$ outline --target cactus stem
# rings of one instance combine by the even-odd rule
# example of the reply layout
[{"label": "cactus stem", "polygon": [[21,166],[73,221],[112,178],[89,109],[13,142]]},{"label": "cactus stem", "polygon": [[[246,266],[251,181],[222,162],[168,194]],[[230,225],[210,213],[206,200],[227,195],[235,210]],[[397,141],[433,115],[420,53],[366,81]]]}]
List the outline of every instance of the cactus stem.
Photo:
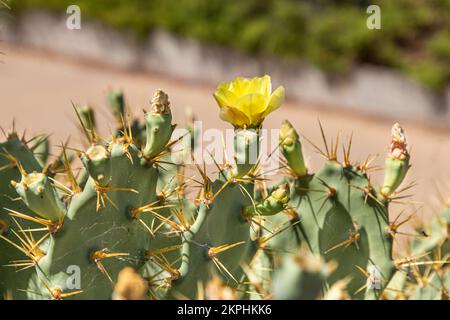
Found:
[{"label": "cactus stem", "polygon": [[[159,153],[151,157],[147,156],[143,154],[144,158],[150,164],[161,164],[159,163],[174,164],[171,162],[167,162],[160,160],[163,158],[171,154],[171,148],[175,145],[181,141],[182,141],[183,137],[169,143],[164,147],[162,149]],[[172,131],[175,127],[176,126],[172,126]]]},{"label": "cactus stem", "polygon": [[147,113],[144,109],[146,126],[146,143],[142,151],[143,156],[148,162],[152,162],[156,158],[161,158],[174,144],[169,142],[172,134],[175,127],[172,123],[172,116],[170,108],[170,103],[168,99],[168,95],[161,90],[157,90],[151,102],[152,111]]},{"label": "cactus stem", "polygon": [[249,129],[238,129],[235,130],[234,143],[234,161],[232,169],[230,175],[234,178],[241,178],[247,176],[251,172],[253,175],[259,161],[260,141],[259,130]]},{"label": "cactus stem", "polygon": [[297,178],[301,178],[307,174],[307,168],[304,159],[302,147],[298,134],[292,125],[289,121],[286,120],[282,123],[279,135],[279,147],[286,160],[283,165],[288,168],[290,175]]},{"label": "cactus stem", "polygon": [[62,220],[65,214],[65,209],[57,194],[56,188],[51,182],[51,178],[44,174],[35,171],[22,177],[21,182],[16,184],[16,191],[29,208],[42,217],[56,222]]},{"label": "cactus stem", "polygon": [[117,122],[120,123],[121,119],[123,119],[123,117],[126,111],[126,106],[125,99],[124,95],[122,91],[117,91],[117,92],[110,90],[107,95],[107,99],[108,103]]}]

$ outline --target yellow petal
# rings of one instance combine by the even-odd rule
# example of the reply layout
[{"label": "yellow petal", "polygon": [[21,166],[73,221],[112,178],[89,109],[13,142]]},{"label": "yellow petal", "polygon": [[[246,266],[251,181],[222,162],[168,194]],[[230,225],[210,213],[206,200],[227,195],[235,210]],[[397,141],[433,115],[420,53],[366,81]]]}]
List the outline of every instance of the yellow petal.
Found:
[{"label": "yellow petal", "polygon": [[249,79],[241,77],[237,77],[231,84],[230,91],[231,91],[238,97],[251,93],[249,89],[251,82]]},{"label": "yellow petal", "polygon": [[271,81],[270,76],[266,75],[263,77],[256,77],[250,80],[250,84],[248,88],[248,94],[254,93],[258,93],[263,95],[268,99],[270,96],[272,88],[271,87]]},{"label": "yellow petal", "polygon": [[283,86],[280,86],[273,92],[271,96],[267,107],[263,115],[265,117],[270,113],[275,110],[279,108],[283,103],[285,99],[285,90]]},{"label": "yellow petal", "polygon": [[237,109],[244,113],[250,120],[252,125],[258,125],[262,120],[262,115],[265,111],[267,107],[267,99],[261,94],[248,94],[238,99],[235,105]]},{"label": "yellow petal", "polygon": [[224,106],[220,111],[220,115],[219,115],[221,119],[230,123],[237,127],[243,127],[244,125],[249,126],[250,124],[250,120],[244,113],[237,109],[230,106]]},{"label": "yellow petal", "polygon": [[266,75],[261,78],[261,86],[260,93],[262,94],[267,98],[269,98],[271,94],[272,90],[271,80],[270,76]]},{"label": "yellow petal", "polygon": [[[221,118],[232,123],[236,126],[246,125],[248,127],[256,127],[260,125],[264,119],[266,115],[278,108],[284,102],[284,88],[280,87],[272,93],[271,79],[269,75],[265,75],[262,77],[246,78],[238,77],[232,82],[227,82],[220,84],[214,94],[214,96],[221,109]],[[226,106],[227,108],[222,111]]]},{"label": "yellow petal", "polygon": [[219,87],[213,94],[220,108],[222,108],[226,106],[232,106],[235,104],[237,99],[235,95],[230,91],[224,87],[219,86]]},{"label": "yellow petal", "polygon": [[232,82],[226,82],[219,84],[217,88],[217,90],[222,90],[220,89],[227,90],[231,90],[232,88]]}]

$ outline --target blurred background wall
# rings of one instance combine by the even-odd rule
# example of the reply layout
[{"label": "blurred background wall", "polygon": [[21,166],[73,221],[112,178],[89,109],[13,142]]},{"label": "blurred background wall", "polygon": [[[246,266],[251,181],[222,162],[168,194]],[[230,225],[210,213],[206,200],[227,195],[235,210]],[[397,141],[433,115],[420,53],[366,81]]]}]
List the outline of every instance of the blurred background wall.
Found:
[{"label": "blurred background wall", "polygon": [[[450,5],[448,0],[381,0],[375,1],[353,0],[264,0],[229,1],[213,0],[130,0],[93,1],[89,0],[21,0],[8,2],[11,8],[10,18],[3,19],[3,38],[13,43],[23,44],[61,53],[80,59],[88,59],[131,69],[147,70],[185,80],[212,83],[240,75],[271,74],[275,81],[286,85],[289,97],[308,102],[342,108],[379,116],[400,117],[442,125],[450,124]],[[71,13],[66,10],[72,5],[78,5],[81,17],[81,30],[71,30],[66,26]],[[372,23],[378,18],[378,30]],[[378,13],[372,6],[377,5]]]}]

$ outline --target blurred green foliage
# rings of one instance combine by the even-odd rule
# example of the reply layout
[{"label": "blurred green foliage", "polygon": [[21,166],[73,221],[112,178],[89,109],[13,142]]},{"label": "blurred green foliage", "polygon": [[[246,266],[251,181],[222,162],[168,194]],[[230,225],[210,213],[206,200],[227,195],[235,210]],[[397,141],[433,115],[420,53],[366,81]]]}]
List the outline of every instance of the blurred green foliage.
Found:
[{"label": "blurred green foliage", "polygon": [[[302,0],[119,0],[21,0],[12,2],[13,9],[17,12],[31,8],[43,8],[61,11],[66,9],[68,5],[75,4],[79,5],[84,16],[92,17],[115,27],[128,30],[137,36],[143,37],[154,28],[162,28],[183,36],[195,38],[207,42],[231,47],[255,54],[274,55],[286,59],[303,59],[313,63],[330,72],[344,72],[357,63],[368,63],[387,66],[400,70],[415,79],[433,89],[441,89],[450,81],[450,0]],[[366,27],[366,21],[369,15],[366,11],[369,4],[378,4],[381,9],[381,30],[371,30]]]}]

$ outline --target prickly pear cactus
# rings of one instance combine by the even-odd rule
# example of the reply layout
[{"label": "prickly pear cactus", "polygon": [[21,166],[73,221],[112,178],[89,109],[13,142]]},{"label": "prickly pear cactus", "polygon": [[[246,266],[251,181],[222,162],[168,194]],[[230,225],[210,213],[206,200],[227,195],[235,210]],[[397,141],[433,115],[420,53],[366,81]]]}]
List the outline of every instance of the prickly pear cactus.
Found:
[{"label": "prickly pear cactus", "polygon": [[[14,133],[9,134],[5,143],[0,144],[0,182],[0,202],[2,206],[0,214],[0,298],[6,298],[23,299],[26,295],[18,289],[27,289],[27,282],[34,270],[27,268],[27,265],[21,265],[26,251],[27,242],[20,244],[18,249],[11,244],[16,243],[20,234],[15,230],[19,224],[25,229],[34,228],[39,226],[32,221],[22,221],[13,215],[8,214],[8,212],[30,212],[24,203],[18,199],[17,194],[8,182],[18,179],[24,170],[34,171],[35,170],[41,170],[41,166],[33,154],[33,150],[27,147],[27,143]],[[17,270],[15,270],[10,264],[17,264]],[[3,210],[9,207],[10,211]],[[21,159],[20,163],[15,159]]]},{"label": "prickly pear cactus", "polygon": [[433,218],[429,224],[424,226],[418,233],[424,236],[422,237],[414,239],[411,244],[412,250],[412,255],[417,256],[425,253],[430,252],[434,258],[443,257],[448,257],[450,254],[450,207],[446,207],[440,214]]},{"label": "prickly pear cactus", "polygon": [[355,164],[350,161],[351,139],[347,148],[344,148],[344,158],[342,162],[338,162],[337,153],[338,144],[328,145],[321,126],[325,144],[325,150],[316,149],[326,158],[325,164],[314,174],[308,172],[304,160],[299,136],[289,122],[283,122],[280,134],[280,147],[292,175],[288,179],[291,191],[290,210],[281,222],[282,216],[275,219],[286,226],[286,230],[275,236],[268,244],[268,249],[273,252],[293,252],[300,244],[307,245],[313,254],[321,256],[328,262],[333,261],[337,263],[337,268],[327,279],[327,285],[331,286],[337,282],[351,275],[352,279],[347,282],[347,290],[352,298],[379,298],[395,270],[392,254],[393,239],[397,227],[389,221],[388,209],[389,203],[395,196],[395,192],[403,180],[409,167],[409,157],[402,128],[397,123],[392,130],[392,141],[386,163],[384,184],[379,189],[373,185],[368,175],[369,163]]},{"label": "prickly pear cactus", "polygon": [[388,286],[389,290],[385,294],[386,299],[440,300],[446,300],[450,299],[450,272],[448,261],[450,254],[450,240],[449,236],[450,224],[450,211],[448,207],[440,214],[434,217],[430,222],[419,227],[417,231],[417,235],[410,243],[408,250],[408,256],[400,258],[395,261],[398,270]]},{"label": "prickly pear cactus", "polygon": [[[211,181],[204,170],[198,167],[203,180],[201,190],[194,204],[186,203],[185,199],[179,198],[182,185],[177,178],[178,170],[170,162],[171,136],[174,128],[167,95],[158,90],[152,101],[152,111],[145,114],[146,130],[140,134],[146,138],[140,149],[134,143],[131,127],[123,120],[123,128],[108,143],[101,140],[95,125],[95,115],[90,107],[76,108],[81,127],[90,145],[86,151],[77,150],[84,168],[84,177],[82,187],[71,168],[66,145],[56,162],[42,168],[34,155],[8,154],[17,171],[10,179],[9,194],[15,192],[21,207],[9,205],[4,214],[8,219],[2,225],[6,247],[16,255],[22,256],[20,261],[6,255],[1,257],[10,263],[8,271],[23,267],[31,271],[26,278],[23,272],[12,278],[17,288],[6,282],[4,287],[24,293],[30,299],[59,299],[68,298],[91,299],[109,299],[120,270],[130,266],[140,271],[149,284],[149,296],[155,298],[198,297],[198,283],[206,284],[218,274],[227,282],[239,283],[243,275],[241,264],[249,262],[254,253],[256,244],[251,235],[252,218],[260,210],[272,214],[283,211],[287,195],[284,189],[276,191],[255,208],[252,204],[255,178],[249,150],[259,145],[258,129],[240,129],[235,132],[235,162],[224,166],[215,181]],[[50,169],[62,166],[67,186],[49,174]],[[11,219],[18,220],[14,239],[10,239],[8,226]],[[26,226],[30,223],[37,225],[32,230]],[[28,158],[35,166],[25,165]]]},{"label": "prickly pear cactus", "polygon": [[[32,167],[28,165],[26,157],[15,153],[11,157],[20,169],[20,177],[11,177],[11,183],[23,202],[32,213],[17,209],[8,211],[10,216],[18,220],[15,240],[10,240],[11,250],[18,249],[26,256],[19,262],[13,264],[17,267],[27,267],[36,269],[28,282],[21,289],[26,292],[29,298],[47,298],[58,299],[71,296],[86,299],[111,299],[112,287],[119,271],[127,265],[138,269],[148,263],[147,250],[159,248],[159,238],[152,230],[155,218],[152,214],[159,208],[156,188],[158,183],[159,158],[169,145],[169,141],[173,128],[170,109],[167,97],[163,92],[158,91],[153,101],[152,110],[145,115],[147,130],[147,144],[141,152],[133,143],[132,137],[126,131],[121,138],[114,138],[106,144],[98,141],[94,128],[93,115],[86,107],[79,112],[82,127],[86,132],[91,144],[88,150],[81,153],[81,160],[89,177],[83,189],[77,184],[74,173],[66,161],[66,173],[71,186],[67,187],[47,175],[46,171],[41,169],[37,163]],[[27,229],[20,222],[36,223],[40,227],[32,231]],[[168,237],[160,245],[165,246],[169,243],[176,244],[179,238]],[[154,135],[162,132],[165,134],[156,139]],[[163,226],[160,232],[167,231]],[[36,161],[32,157],[28,162]],[[7,144],[15,143],[9,140]]]},{"label": "prickly pear cactus", "polygon": [[257,166],[251,163],[249,156],[251,148],[258,148],[259,140],[257,130],[248,130],[237,130],[235,138],[235,154],[236,162],[220,168],[218,178],[213,182],[200,170],[204,180],[202,190],[198,199],[199,204],[197,217],[193,225],[186,225],[183,231],[182,263],[177,276],[172,283],[171,294],[180,297],[195,298],[198,293],[196,283],[206,284],[214,279],[215,273],[219,273],[226,279],[238,286],[241,278],[245,276],[242,265],[250,263],[258,248],[258,239],[254,237],[251,227],[257,215],[274,215],[284,210],[289,199],[288,190],[283,186],[274,191],[260,203],[256,204],[253,201],[254,188]]},{"label": "prickly pear cactus", "polygon": [[[445,267],[448,257],[448,219],[432,223],[426,240],[412,242],[412,252],[419,255],[433,250],[433,275],[427,283],[414,287],[410,286],[405,275],[413,271],[426,272],[423,261],[405,261],[392,258],[393,241],[403,223],[389,218],[389,204],[401,196],[401,185],[408,171],[410,158],[403,129],[398,123],[392,127],[392,138],[385,164],[384,182],[376,187],[370,179],[370,160],[360,164],[350,161],[351,138],[344,149],[342,161],[338,159],[338,141],[329,144],[320,124],[326,150],[317,149],[327,160],[316,173],[309,172],[304,160],[301,138],[289,122],[282,123],[279,145],[288,173],[268,188],[260,157],[261,130],[265,118],[284,102],[284,89],[280,86],[272,92],[270,76],[250,79],[241,78],[218,86],[214,96],[220,108],[220,117],[234,126],[234,158],[217,166],[218,174],[207,174],[205,165],[196,162],[193,168],[199,174],[188,179],[187,166],[173,148],[181,139],[172,138],[175,129],[168,96],[159,89],[151,101],[151,110],[145,113],[143,121],[130,118],[123,92],[110,92],[107,99],[117,125],[110,138],[102,138],[97,127],[97,118],[91,106],[74,107],[88,146],[81,150],[62,145],[61,152],[53,161],[49,161],[49,140],[43,135],[29,143],[13,134],[1,145],[0,170],[0,218],[0,289],[3,297],[18,299],[196,299],[204,297],[254,299],[372,299],[385,298],[391,286],[403,291],[405,297],[437,297],[435,282],[449,276]],[[72,169],[73,154],[78,154],[82,167],[78,174]],[[191,125],[188,129],[193,146],[196,133]],[[182,153],[193,158],[192,149],[188,148]],[[438,290],[442,297],[445,285]],[[192,190],[198,191],[192,200]]]}]

